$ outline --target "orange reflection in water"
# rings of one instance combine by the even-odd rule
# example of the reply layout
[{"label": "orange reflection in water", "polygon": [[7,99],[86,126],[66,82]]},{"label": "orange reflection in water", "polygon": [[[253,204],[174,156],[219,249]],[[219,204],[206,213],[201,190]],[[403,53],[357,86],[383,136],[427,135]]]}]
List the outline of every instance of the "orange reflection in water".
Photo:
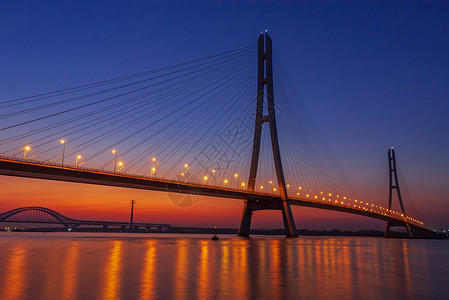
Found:
[{"label": "orange reflection in water", "polygon": [[[259,252],[252,253],[253,257],[252,257],[254,260],[254,256],[258,261],[259,262],[255,265],[258,266],[256,273],[257,274],[252,274],[254,275],[256,279],[257,285],[256,291],[260,291],[264,290],[264,286],[265,286],[270,283],[269,282],[265,282],[263,277],[262,277],[265,273],[267,269],[266,262],[267,258],[266,251],[267,250],[265,246],[261,247],[258,247],[257,250]],[[265,240],[260,242],[265,244]],[[253,265],[255,264],[252,261]]]},{"label": "orange reflection in water", "polygon": [[209,279],[209,263],[208,259],[209,253],[208,241],[201,241],[201,251],[200,258],[199,271],[199,276],[198,297],[201,298],[205,298],[209,297],[208,292],[210,292]]},{"label": "orange reflection in water", "polygon": [[175,299],[186,299],[186,293],[188,276],[187,263],[187,250],[188,246],[187,244],[187,240],[183,239],[178,242],[178,249],[176,263],[176,272],[174,281],[175,283]]},{"label": "orange reflection in water", "polygon": [[282,275],[280,272],[280,250],[279,245],[280,241],[278,240],[273,240],[271,244],[270,251],[272,256],[271,259],[271,264],[270,269],[272,270],[271,275],[271,279],[272,288],[271,290],[272,294],[270,298],[275,299],[279,299],[281,295],[280,294],[280,289],[282,285],[282,278],[281,280]]},{"label": "orange reflection in water", "polygon": [[222,248],[220,272],[221,281],[220,282],[220,295],[226,295],[230,292],[229,289],[229,274],[230,254],[229,247],[226,241],[226,246],[223,246]]},{"label": "orange reflection in water", "polygon": [[105,288],[103,295],[103,299],[119,299],[120,286],[121,278],[120,280],[121,264],[122,241],[115,240],[113,243],[113,247],[110,254],[109,259],[108,265],[106,269],[105,279],[106,279],[104,286]]},{"label": "orange reflection in water", "polygon": [[6,278],[5,286],[3,295],[1,295],[0,299],[5,299],[12,300],[21,298],[24,286],[25,280],[25,272],[24,274],[25,261],[27,256],[27,252],[23,244],[18,244],[12,251],[10,256],[8,260],[7,271],[8,276]]},{"label": "orange reflection in water", "polygon": [[154,291],[155,287],[155,283],[156,257],[156,247],[154,241],[148,241],[147,243],[148,247],[145,256],[145,263],[141,277],[142,277],[142,281],[140,297],[142,299],[154,299],[155,295]]},{"label": "orange reflection in water", "polygon": [[230,270],[230,276],[229,280],[233,281],[231,291],[228,291],[235,297],[246,298],[248,294],[248,282],[249,278],[248,269],[248,265],[247,261],[248,257],[248,252],[246,244],[248,242],[244,240],[234,240],[232,243],[232,258],[230,261],[230,265],[232,262],[232,266]]},{"label": "orange reflection in water", "polygon": [[247,298],[248,296],[248,281],[249,277],[248,270],[248,253],[247,242],[245,241],[241,241],[240,251],[239,262],[238,268],[235,270],[236,274],[240,274],[241,278],[241,280],[237,281],[239,285],[238,288],[242,297]]},{"label": "orange reflection in water", "polygon": [[409,256],[408,249],[408,245],[406,241],[404,240],[402,240],[402,247],[404,263],[405,286],[405,290],[407,293],[408,298],[412,297],[411,296],[412,286],[411,280]]},{"label": "orange reflection in water", "polygon": [[71,244],[65,257],[66,258],[63,267],[63,289],[62,293],[64,299],[74,299],[77,286],[78,282],[78,276],[77,278],[78,273],[79,261],[79,242],[75,242]]}]

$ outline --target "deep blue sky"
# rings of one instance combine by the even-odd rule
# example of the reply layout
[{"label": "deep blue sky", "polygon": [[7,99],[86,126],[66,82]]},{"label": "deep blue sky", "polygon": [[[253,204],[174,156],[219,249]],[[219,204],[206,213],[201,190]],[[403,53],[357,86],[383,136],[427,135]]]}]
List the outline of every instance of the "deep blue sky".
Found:
[{"label": "deep blue sky", "polygon": [[449,1],[1,1],[0,9],[0,100],[10,99],[144,71],[222,52],[255,43],[261,30],[267,29],[274,41],[274,49],[339,160],[356,186],[362,187],[369,181],[385,158],[388,147],[394,146],[404,174],[423,217],[441,227],[448,225],[445,220],[449,214],[449,118]]}]

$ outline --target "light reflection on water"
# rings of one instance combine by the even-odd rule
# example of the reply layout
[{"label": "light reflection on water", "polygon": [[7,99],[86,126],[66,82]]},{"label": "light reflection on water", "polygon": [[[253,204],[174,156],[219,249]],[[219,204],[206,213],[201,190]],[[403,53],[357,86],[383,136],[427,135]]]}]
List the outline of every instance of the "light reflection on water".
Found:
[{"label": "light reflection on water", "polygon": [[108,260],[107,266],[105,270],[105,273],[103,277],[105,281],[104,280],[103,288],[104,286],[103,297],[105,299],[119,299],[119,295],[121,284],[121,277],[120,279],[121,271],[122,240],[114,240],[113,243]]},{"label": "light reflection on water", "polygon": [[155,263],[157,259],[156,254],[156,243],[152,240],[147,241],[147,248],[145,256],[145,260],[141,275],[142,281],[140,287],[140,299],[150,299],[154,298],[154,290],[157,283],[155,281],[156,276],[155,275]]},{"label": "light reflection on water", "polygon": [[134,234],[46,233],[0,233],[0,299],[156,299],[160,298],[191,299],[233,298],[276,299],[298,298],[343,299],[449,299],[449,240],[408,240],[375,238],[317,237],[302,237],[295,239],[260,237],[246,239],[222,235],[220,241],[211,241],[208,236],[192,235]]}]

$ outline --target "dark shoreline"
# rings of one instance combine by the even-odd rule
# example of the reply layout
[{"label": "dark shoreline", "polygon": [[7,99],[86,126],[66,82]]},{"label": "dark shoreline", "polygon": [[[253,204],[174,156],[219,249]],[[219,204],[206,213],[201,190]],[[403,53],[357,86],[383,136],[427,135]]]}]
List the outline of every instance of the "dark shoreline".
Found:
[{"label": "dark shoreline", "polygon": [[[162,231],[145,229],[141,228],[136,228],[132,231],[128,228],[125,229],[121,228],[76,228],[71,231],[73,232],[97,232],[102,233],[106,232],[115,233],[166,233],[189,234],[212,234],[212,228],[184,227],[170,227],[167,229]],[[365,237],[384,237],[384,232],[379,230],[370,230],[368,229],[355,231],[343,230],[320,230],[298,229],[297,232],[299,236],[342,236]],[[50,227],[48,228],[11,228],[7,230],[2,227],[0,231],[27,232],[66,232],[66,228]],[[284,229],[251,229],[251,235],[285,235]],[[237,235],[238,229],[236,228],[218,228],[218,234],[233,234]],[[391,237],[404,238],[404,232],[393,232]],[[448,236],[441,234],[436,238],[448,238]]]}]

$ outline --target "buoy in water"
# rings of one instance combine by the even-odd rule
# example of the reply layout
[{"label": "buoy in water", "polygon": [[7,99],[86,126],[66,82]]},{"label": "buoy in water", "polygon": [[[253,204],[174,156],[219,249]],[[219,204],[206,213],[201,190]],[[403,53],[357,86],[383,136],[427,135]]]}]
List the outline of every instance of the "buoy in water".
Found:
[{"label": "buoy in water", "polygon": [[213,230],[213,237],[212,235],[211,240],[219,240],[219,238],[217,232],[217,227],[214,227]]}]

